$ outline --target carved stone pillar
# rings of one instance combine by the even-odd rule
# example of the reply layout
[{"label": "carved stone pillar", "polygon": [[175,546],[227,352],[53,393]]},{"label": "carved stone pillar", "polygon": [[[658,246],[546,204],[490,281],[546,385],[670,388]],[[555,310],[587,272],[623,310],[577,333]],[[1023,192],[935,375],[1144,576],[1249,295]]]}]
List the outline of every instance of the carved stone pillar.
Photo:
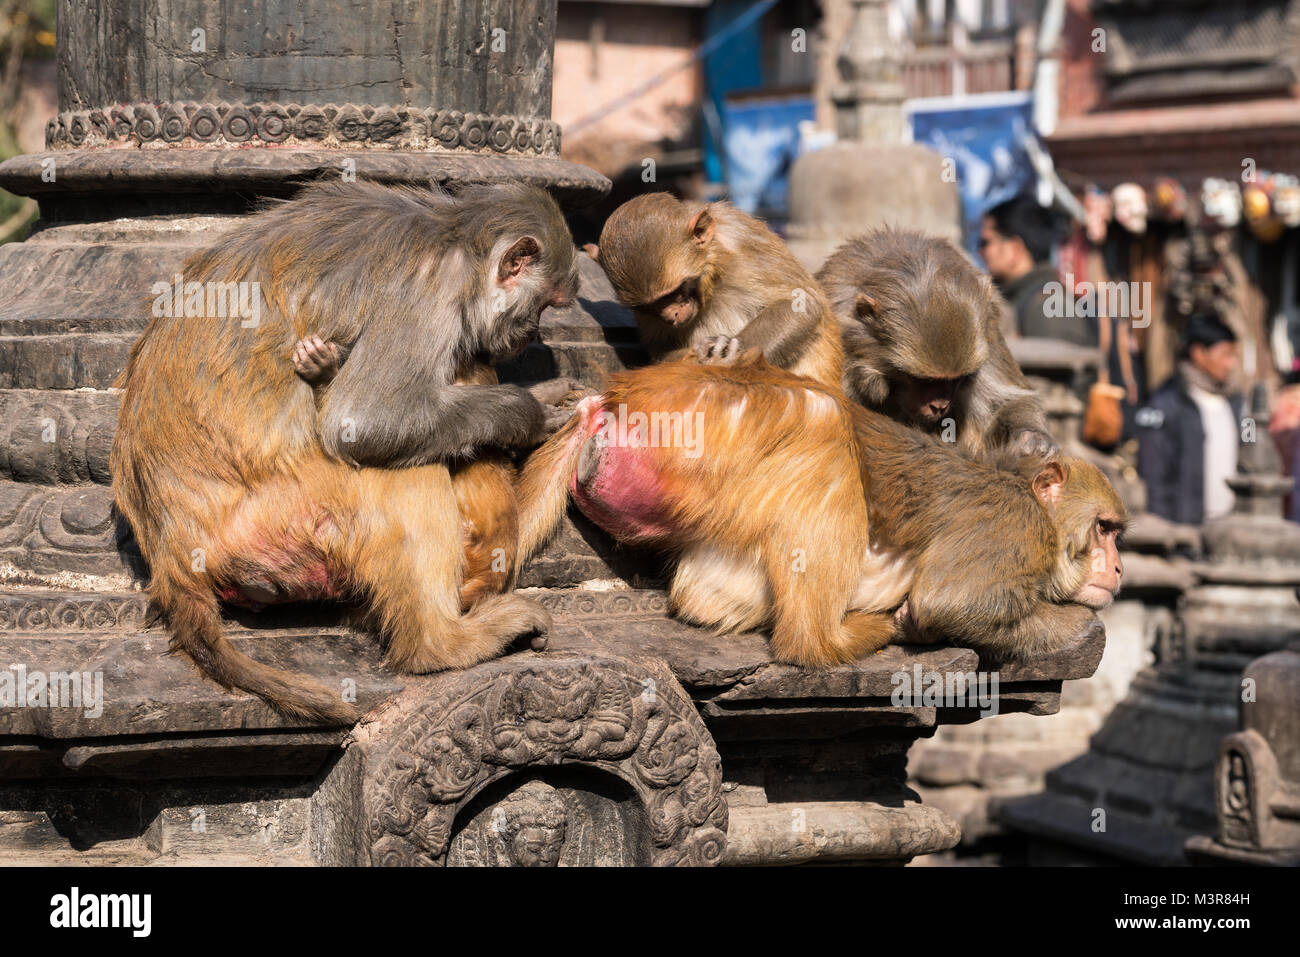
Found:
[{"label": "carved stone pillar", "polygon": [[1215,837],[1199,835],[1188,840],[1185,851],[1192,862],[1212,865],[1239,864],[1300,867],[1300,662],[1300,642],[1259,658],[1248,667],[1243,677],[1252,683],[1250,698],[1242,703],[1242,730],[1222,739],[1214,772],[1215,799],[1219,827]]}]

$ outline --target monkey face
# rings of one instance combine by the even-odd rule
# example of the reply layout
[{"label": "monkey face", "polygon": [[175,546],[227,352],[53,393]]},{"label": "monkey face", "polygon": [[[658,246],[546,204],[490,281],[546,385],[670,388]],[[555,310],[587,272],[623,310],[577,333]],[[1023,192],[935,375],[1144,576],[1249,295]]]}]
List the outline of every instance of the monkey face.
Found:
[{"label": "monkey face", "polygon": [[901,373],[895,377],[892,391],[897,406],[907,420],[926,429],[935,429],[949,413],[956,399],[959,390],[966,382],[968,377],[936,378],[921,378]]},{"label": "monkey face", "polygon": [[524,237],[507,250],[497,271],[491,307],[494,314],[497,341],[485,350],[494,358],[509,358],[518,354],[531,341],[539,336],[542,311],[550,307],[566,307],[576,300],[579,279],[572,249],[565,243],[548,257],[532,237]]},{"label": "monkey face", "polygon": [[1066,593],[1061,598],[1098,610],[1108,606],[1120,590],[1123,569],[1118,549],[1118,540],[1128,522],[1123,502],[1097,466],[1074,457],[1048,458],[1032,479],[1031,488],[1050,517],[1064,546],[1064,568],[1071,568],[1081,581],[1072,594]]},{"label": "monkey face", "polygon": [[1106,513],[1097,517],[1092,527],[1088,563],[1088,576],[1072,599],[1076,602],[1098,610],[1107,607],[1120,591],[1123,570],[1117,542],[1125,524],[1118,515]]},{"label": "monkey face", "polygon": [[693,322],[700,313],[699,288],[698,276],[684,281],[667,293],[642,307],[641,311],[651,314],[661,321],[673,326],[680,326]]}]

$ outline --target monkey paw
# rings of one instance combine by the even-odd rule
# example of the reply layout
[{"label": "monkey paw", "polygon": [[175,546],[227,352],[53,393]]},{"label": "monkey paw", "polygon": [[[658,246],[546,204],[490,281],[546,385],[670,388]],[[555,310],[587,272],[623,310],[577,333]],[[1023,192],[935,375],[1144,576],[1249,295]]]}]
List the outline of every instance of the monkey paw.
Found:
[{"label": "monkey paw", "polygon": [[737,338],[725,336],[716,336],[703,339],[695,346],[696,357],[701,363],[710,364],[731,364],[736,361],[742,350],[741,343]]},{"label": "monkey paw", "polygon": [[1059,446],[1053,437],[1043,432],[1033,429],[1024,429],[1014,436],[1011,443],[1011,447],[1014,453],[1020,456],[1050,456],[1060,451]]},{"label": "monkey paw", "polygon": [[566,377],[551,378],[528,386],[527,391],[543,405],[557,406],[576,405],[577,400],[586,395],[593,394],[593,390],[587,388],[576,380]]},{"label": "monkey paw", "polygon": [[574,414],[574,408],[558,405],[543,405],[544,416],[543,427],[543,437],[548,438],[565,425]]},{"label": "monkey paw", "polygon": [[338,350],[336,344],[323,342],[318,336],[312,335],[299,340],[292,353],[292,359],[296,373],[306,381],[313,384],[331,381],[337,372],[339,363]]}]

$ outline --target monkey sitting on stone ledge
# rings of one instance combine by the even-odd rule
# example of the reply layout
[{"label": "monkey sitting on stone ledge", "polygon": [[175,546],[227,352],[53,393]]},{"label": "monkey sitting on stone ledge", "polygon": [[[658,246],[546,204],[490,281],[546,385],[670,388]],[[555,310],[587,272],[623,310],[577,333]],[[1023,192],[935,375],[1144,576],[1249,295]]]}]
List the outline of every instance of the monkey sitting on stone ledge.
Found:
[{"label": "monkey sitting on stone ledge", "polygon": [[[170,624],[173,643],[223,686],[251,691],[287,715],[344,724],[358,717],[340,691],[260,663],[236,649],[222,633],[219,600],[258,603],[352,596],[362,604],[386,645],[386,660],[396,671],[419,673],[471,665],[497,655],[515,639],[550,627],[546,609],[522,596],[496,593],[514,575],[509,563],[470,595],[460,589],[466,558],[461,518],[478,517],[481,540],[513,543],[515,515],[511,475],[494,466],[495,450],[531,447],[543,438],[544,414],[536,398],[521,388],[497,384],[489,363],[518,353],[537,334],[542,310],[574,300],[579,279],[572,240],[556,202],[543,190],[522,185],[471,186],[457,194],[330,180],[248,218],[184,263],[186,306],[180,315],[155,315],[135,345],[120,381],[123,400],[110,461],[117,509],[129,523],[151,572],[149,598]],[[323,390],[304,385],[288,359],[296,343],[311,337],[347,346],[347,360]],[[206,314],[200,289],[252,287],[257,316]],[[453,475],[448,463],[476,460]]]},{"label": "monkey sitting on stone ledge", "polygon": [[617,208],[603,227],[599,244],[584,247],[605,271],[620,302],[632,310],[644,345],[657,362],[693,355],[703,362],[721,365],[736,361],[743,350],[757,349],[769,363],[810,378],[829,388],[839,389],[843,371],[841,338],[828,302],[815,281],[776,235],[761,221],[725,203],[687,203],[663,192],[638,196]]}]

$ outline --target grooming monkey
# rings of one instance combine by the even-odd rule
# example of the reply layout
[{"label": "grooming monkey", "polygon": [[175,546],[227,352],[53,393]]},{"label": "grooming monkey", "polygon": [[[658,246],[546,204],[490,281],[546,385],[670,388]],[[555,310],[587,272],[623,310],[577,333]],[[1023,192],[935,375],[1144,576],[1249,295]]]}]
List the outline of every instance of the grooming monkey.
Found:
[{"label": "grooming monkey", "polygon": [[[586,515],[622,542],[667,546],[678,557],[669,600],[678,618],[724,632],[770,627],[774,659],[803,666],[828,666],[880,649],[893,638],[941,635],[1007,659],[1050,651],[1078,633],[1096,608],[1105,607],[1119,589],[1121,568],[1115,539],[1126,521],[1123,505],[1097,468],[1079,459],[1052,458],[1028,476],[968,458],[941,442],[844,399],[839,392],[771,367],[752,351],[728,367],[673,362],[612,376],[604,393],[581,401],[577,416],[530,457],[520,476],[521,556],[530,556],[554,530],[570,497]],[[663,441],[662,428],[675,416],[694,416],[702,429],[696,457]],[[624,435],[610,425],[627,422]]]},{"label": "grooming monkey", "polygon": [[881,228],[843,244],[826,262],[816,276],[830,301],[841,330],[845,353],[844,389],[851,398],[898,421],[952,440],[968,456],[1009,446],[1024,454],[1049,454],[1058,446],[1047,430],[1044,410],[1009,352],[1001,331],[997,294],[988,279],[950,242],[909,230]]},{"label": "grooming monkey", "polygon": [[768,362],[838,390],[842,375],[842,348],[834,319],[821,289],[780,240],[763,223],[725,203],[685,203],[664,192],[639,196],[617,208],[605,223],[598,246],[585,247],[606,272],[620,302],[633,310],[642,341],[656,361],[679,358],[694,353],[702,362],[725,364],[736,360],[744,349],[758,349]]},{"label": "grooming monkey", "polygon": [[[571,239],[555,201],[541,190],[520,185],[471,187],[457,196],[357,182],[308,186],[297,198],[259,213],[185,263],[187,282],[259,282],[266,304],[256,324],[221,318],[153,318],[134,347],[120,384],[125,388],[111,462],[117,506],[132,527],[151,570],[149,597],[170,622],[174,643],[220,684],[253,692],[287,715],[339,722],[356,718],[339,694],[309,680],[260,664],[234,649],[222,633],[217,599],[258,602],[342,596],[360,599],[386,642],[387,662],[398,671],[421,672],[467,666],[494,656],[516,637],[548,628],[549,617],[540,605],[511,594],[489,595],[461,615],[459,590],[464,559],[458,515],[497,506],[474,501],[474,485],[455,489],[447,464],[472,458],[479,450],[531,446],[544,419],[538,402],[522,388],[492,384],[454,384],[459,374],[519,351],[537,332],[542,309],[573,299],[578,281]],[[347,348],[347,360],[320,395],[297,376],[288,358],[296,342],[312,336]]]},{"label": "grooming monkey", "polygon": [[[472,461],[451,463],[451,477],[461,522],[464,565],[459,593],[461,611],[466,612],[479,600],[489,595],[503,593],[517,574],[518,512],[514,488],[516,470],[508,455],[485,448]],[[296,373],[316,389],[318,404],[323,398],[324,390],[336,376],[348,353],[345,346],[310,335],[296,343],[291,357]],[[499,382],[495,369],[486,363],[471,362],[461,368],[455,380],[456,385],[495,385]]]}]

